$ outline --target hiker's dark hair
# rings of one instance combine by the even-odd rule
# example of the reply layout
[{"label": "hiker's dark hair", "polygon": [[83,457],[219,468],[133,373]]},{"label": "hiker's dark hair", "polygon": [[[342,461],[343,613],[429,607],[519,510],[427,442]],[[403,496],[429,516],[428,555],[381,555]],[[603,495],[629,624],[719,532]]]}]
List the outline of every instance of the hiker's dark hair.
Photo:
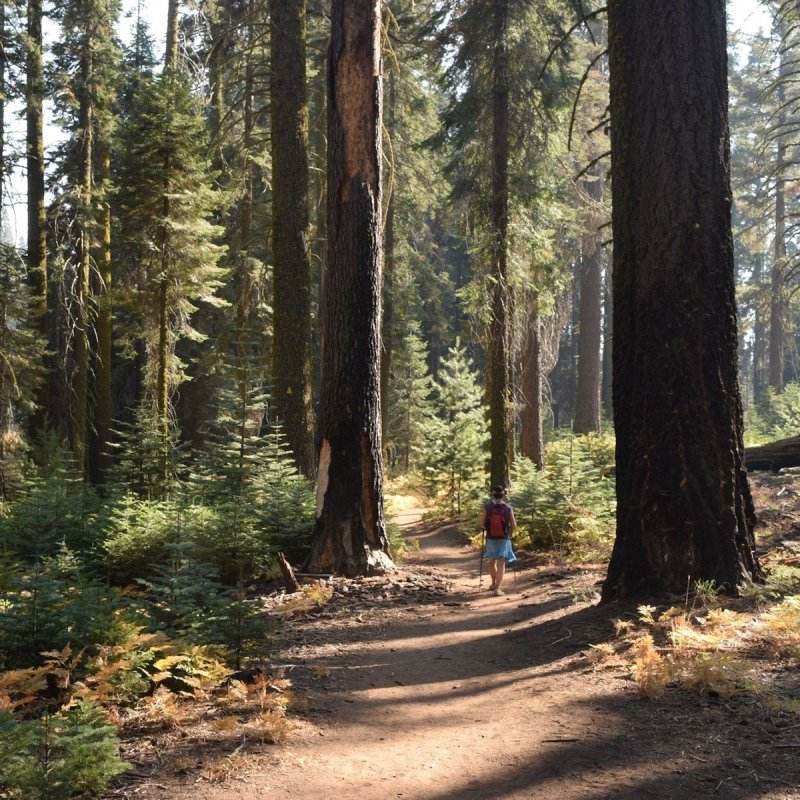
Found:
[{"label": "hiker's dark hair", "polygon": [[501,497],[505,495],[505,486],[497,485],[492,488],[492,495],[496,497]]}]

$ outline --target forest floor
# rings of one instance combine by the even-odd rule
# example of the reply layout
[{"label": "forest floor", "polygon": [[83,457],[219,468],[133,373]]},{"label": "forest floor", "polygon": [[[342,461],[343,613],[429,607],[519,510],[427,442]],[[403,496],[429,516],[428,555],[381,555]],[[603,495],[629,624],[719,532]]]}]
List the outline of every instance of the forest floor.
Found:
[{"label": "forest floor", "polygon": [[[284,729],[275,728],[277,745],[246,737],[234,726],[196,722],[172,725],[169,733],[140,734],[126,744],[126,757],[135,762],[134,770],[108,797],[151,800],[244,800],[332,798],[422,800],[556,798],[560,800],[738,798],[800,799],[800,717],[748,695],[723,698],[670,690],[651,700],[641,696],[626,663],[597,664],[591,645],[615,638],[613,620],[637,617],[635,606],[597,607],[602,566],[552,566],[523,557],[516,573],[507,575],[505,596],[492,596],[485,574],[479,587],[477,555],[455,527],[421,522],[418,514],[406,514],[399,521],[420,546],[388,582],[372,579],[336,583],[332,597],[318,608],[295,615],[279,632],[279,674],[269,687],[274,694],[293,693]],[[798,689],[796,668],[787,679]]]}]

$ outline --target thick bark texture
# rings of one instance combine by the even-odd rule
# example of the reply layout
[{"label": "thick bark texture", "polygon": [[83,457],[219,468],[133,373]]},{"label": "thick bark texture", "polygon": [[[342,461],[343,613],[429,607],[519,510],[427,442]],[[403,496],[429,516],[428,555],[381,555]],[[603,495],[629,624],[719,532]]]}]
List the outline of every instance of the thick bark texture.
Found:
[{"label": "thick bark texture", "polygon": [[331,11],[331,37],[328,65],[328,258],[323,321],[324,335],[319,424],[319,460],[317,486],[317,522],[308,571],[352,575],[375,573],[392,567],[383,513],[380,416],[381,164],[381,56],[379,0],[333,0]]},{"label": "thick bark texture", "polygon": [[271,16],[272,166],[274,286],[273,396],[276,412],[283,425],[298,467],[306,476],[313,477],[316,465],[313,441],[311,287],[309,239],[307,130],[305,16],[305,0],[273,0]]},{"label": "thick bark texture", "polygon": [[508,283],[508,184],[509,132],[508,31],[509,17],[508,0],[493,0],[493,42],[494,50],[493,73],[492,189],[491,214],[492,253],[491,276],[492,293],[487,385],[490,420],[491,484],[504,486],[508,485],[513,451],[512,405],[510,350],[511,336],[510,291]]},{"label": "thick bark texture", "polygon": [[[602,262],[601,235],[598,229],[599,217],[596,213],[591,213],[589,227],[583,238],[580,277],[580,295],[576,407],[573,429],[576,434],[599,432],[600,426],[601,352],[602,338]],[[601,168],[594,171],[594,180],[587,180],[584,184],[584,190],[594,210],[603,199],[603,176]]]},{"label": "thick bark texture", "polygon": [[617,441],[617,534],[603,598],[684,592],[691,581],[712,580],[729,591],[760,576],[754,550],[754,511],[744,464],[741,403],[737,375],[737,341],[730,211],[729,146],[727,113],[725,0],[679,0],[673,3],[650,3],[610,0],[608,7],[610,38],[614,263],[614,413]]}]

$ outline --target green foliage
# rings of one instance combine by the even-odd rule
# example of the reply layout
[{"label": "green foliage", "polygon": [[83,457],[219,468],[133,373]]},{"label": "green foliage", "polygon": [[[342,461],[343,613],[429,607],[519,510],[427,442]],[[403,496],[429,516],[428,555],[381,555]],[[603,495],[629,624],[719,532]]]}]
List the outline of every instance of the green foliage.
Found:
[{"label": "green foliage", "polygon": [[587,434],[583,436],[569,436],[546,445],[545,470],[539,472],[529,460],[521,459],[516,463],[513,478],[513,504],[518,525],[517,540],[522,537],[536,550],[555,553],[562,558],[586,561],[599,560],[608,557],[613,538],[615,511],[615,491],[612,473],[614,462],[614,440],[610,435]]},{"label": "green foliage", "polygon": [[756,407],[751,407],[748,411],[746,418],[746,430],[748,443],[754,444],[758,442],[785,438],[796,436],[800,433],[800,383],[791,383],[786,385],[782,392],[776,392],[772,389],[768,390],[767,398]]},{"label": "green foliage", "polygon": [[124,158],[118,167],[116,203],[119,223],[118,260],[126,281],[125,306],[135,324],[128,332],[128,348],[139,340],[145,352],[144,384],[147,395],[158,405],[160,370],[165,369],[168,388],[171,392],[185,377],[184,366],[175,354],[176,343],[185,337],[198,341],[204,338],[192,325],[192,316],[200,303],[223,304],[216,295],[226,272],[217,265],[225,249],[214,241],[222,231],[208,220],[218,200],[209,180],[208,143],[200,107],[187,77],[168,70],[157,79],[141,78],[133,98],[132,109],[120,143]]},{"label": "green foliage", "polygon": [[420,335],[419,325],[412,322],[401,346],[395,349],[389,389],[389,417],[387,450],[390,454],[390,461],[396,471],[403,472],[417,469],[427,446],[427,439],[434,413],[432,398],[434,386],[427,367],[427,349]]},{"label": "green foliage", "polygon": [[98,542],[102,512],[101,501],[93,488],[84,483],[78,471],[66,455],[60,453],[42,476],[32,476],[24,487],[20,487],[18,501],[6,505],[0,521],[0,550],[12,553],[27,563],[55,554],[61,544],[79,553],[91,552]]},{"label": "green foliage", "polygon": [[0,776],[0,785],[11,792],[11,796],[25,800],[67,800],[71,798],[96,796],[130,766],[119,757],[119,742],[114,728],[106,722],[100,709],[91,702],[77,701],[74,705],[55,715],[46,715],[37,721],[21,721],[0,710],[0,760],[3,764],[3,772]]},{"label": "green foliage", "polygon": [[61,551],[56,555],[37,562],[11,579],[6,590],[0,593],[0,667],[21,666],[40,661],[42,651],[62,648],[69,645],[79,649],[105,641],[113,630],[114,614],[120,603],[115,593],[103,583],[86,575],[84,568],[74,554],[62,546]]},{"label": "green foliage", "polygon": [[437,510],[447,515],[460,515],[469,507],[479,503],[485,488],[485,448],[487,437],[485,430],[485,414],[481,390],[465,349],[457,342],[443,362],[436,381],[436,414],[425,431],[426,448],[423,460],[423,472],[432,495],[437,496]]}]

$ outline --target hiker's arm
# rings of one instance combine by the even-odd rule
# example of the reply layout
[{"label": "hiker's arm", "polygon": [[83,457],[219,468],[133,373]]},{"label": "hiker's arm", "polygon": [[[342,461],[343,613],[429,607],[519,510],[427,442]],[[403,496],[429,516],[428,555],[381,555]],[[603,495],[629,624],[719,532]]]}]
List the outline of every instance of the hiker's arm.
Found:
[{"label": "hiker's arm", "polygon": [[510,527],[512,531],[516,529],[517,525],[513,509],[511,509],[509,517],[509,521]]}]

